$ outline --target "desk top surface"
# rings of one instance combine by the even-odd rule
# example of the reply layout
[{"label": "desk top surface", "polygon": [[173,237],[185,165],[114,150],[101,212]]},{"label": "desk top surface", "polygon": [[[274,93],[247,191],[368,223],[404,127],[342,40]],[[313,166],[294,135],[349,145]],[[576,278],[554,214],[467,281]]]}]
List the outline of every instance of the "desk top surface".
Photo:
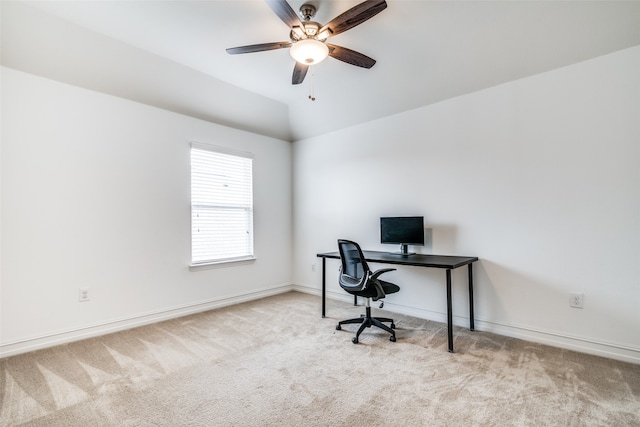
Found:
[{"label": "desk top surface", "polygon": [[[453,269],[478,261],[478,257],[457,256],[437,255],[420,254],[406,255],[392,253],[388,252],[372,251],[362,250],[367,262],[376,262],[388,264],[410,265],[413,266],[438,268]],[[340,259],[340,255],[338,251],[330,252],[318,253],[317,257],[325,258]]]}]

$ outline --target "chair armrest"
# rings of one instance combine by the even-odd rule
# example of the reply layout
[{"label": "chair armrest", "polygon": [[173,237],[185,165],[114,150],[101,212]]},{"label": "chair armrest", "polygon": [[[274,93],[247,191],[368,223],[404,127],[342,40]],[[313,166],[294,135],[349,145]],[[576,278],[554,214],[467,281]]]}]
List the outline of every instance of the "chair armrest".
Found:
[{"label": "chair armrest", "polygon": [[369,282],[373,284],[373,285],[376,290],[377,295],[371,298],[376,301],[385,297],[386,295],[384,291],[382,286],[378,280],[379,276],[384,273],[397,270],[394,268],[386,268],[375,271],[369,278]]},{"label": "chair armrest", "polygon": [[374,272],[371,277],[372,280],[377,280],[378,277],[382,274],[388,272],[397,270],[394,268],[383,268],[385,269],[381,269]]},{"label": "chair armrest", "polygon": [[377,295],[373,297],[372,296],[373,301],[376,301],[385,297],[386,295],[380,283],[377,279],[371,278],[370,280],[369,278],[369,283],[373,284],[373,285],[376,290]]}]

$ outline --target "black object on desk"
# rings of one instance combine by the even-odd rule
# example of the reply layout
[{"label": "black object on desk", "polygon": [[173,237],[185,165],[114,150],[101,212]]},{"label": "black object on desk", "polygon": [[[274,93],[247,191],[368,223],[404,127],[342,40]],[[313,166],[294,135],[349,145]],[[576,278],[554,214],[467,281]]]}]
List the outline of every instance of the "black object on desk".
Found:
[{"label": "black object on desk", "polygon": [[[453,352],[453,332],[452,309],[451,270],[468,265],[469,302],[470,320],[470,330],[474,331],[473,294],[473,277],[472,268],[473,262],[478,261],[478,257],[451,256],[416,254],[407,256],[398,254],[392,254],[387,252],[371,251],[363,251],[365,258],[367,262],[413,266],[446,269],[447,311],[448,341],[448,348],[449,352]],[[318,253],[316,256],[322,258],[322,317],[325,317],[326,309],[326,258],[340,259],[340,253],[336,251],[334,252]]]}]

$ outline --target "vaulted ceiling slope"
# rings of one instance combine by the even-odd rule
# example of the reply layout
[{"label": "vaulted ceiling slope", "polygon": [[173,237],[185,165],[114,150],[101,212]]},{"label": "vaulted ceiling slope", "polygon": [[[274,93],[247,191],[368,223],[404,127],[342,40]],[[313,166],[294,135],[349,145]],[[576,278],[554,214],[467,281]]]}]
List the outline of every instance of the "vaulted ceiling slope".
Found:
[{"label": "vaulted ceiling slope", "polygon": [[[231,56],[224,51],[228,47],[288,40],[289,29],[262,0],[202,1],[2,1],[2,65],[230,126],[290,141],[308,138],[593,58],[640,44],[640,1],[465,1],[387,0],[388,8],[361,25],[331,38],[332,43],[350,48],[378,60],[371,70],[355,67],[330,58],[315,66],[302,85],[291,86],[291,75],[294,63],[286,49]],[[315,20],[323,24],[362,1],[311,0],[318,10]],[[296,12],[305,1],[289,0]]]}]

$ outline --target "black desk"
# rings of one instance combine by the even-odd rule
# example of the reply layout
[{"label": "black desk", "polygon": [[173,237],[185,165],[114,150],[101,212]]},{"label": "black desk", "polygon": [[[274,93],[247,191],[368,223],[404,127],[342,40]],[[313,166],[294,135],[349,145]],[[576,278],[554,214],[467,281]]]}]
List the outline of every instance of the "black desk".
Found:
[{"label": "black desk", "polygon": [[[417,254],[405,256],[398,254],[393,254],[385,252],[371,251],[363,251],[366,261],[374,263],[393,264],[445,269],[446,273],[447,309],[448,341],[448,348],[449,352],[453,352],[453,333],[452,310],[451,270],[468,265],[469,302],[470,320],[470,330],[474,331],[473,296],[473,277],[472,268],[473,262],[478,261],[477,257],[446,256]],[[326,305],[325,301],[326,291],[326,258],[340,259],[339,252],[318,253],[316,256],[322,258],[322,317],[325,317]]]}]

